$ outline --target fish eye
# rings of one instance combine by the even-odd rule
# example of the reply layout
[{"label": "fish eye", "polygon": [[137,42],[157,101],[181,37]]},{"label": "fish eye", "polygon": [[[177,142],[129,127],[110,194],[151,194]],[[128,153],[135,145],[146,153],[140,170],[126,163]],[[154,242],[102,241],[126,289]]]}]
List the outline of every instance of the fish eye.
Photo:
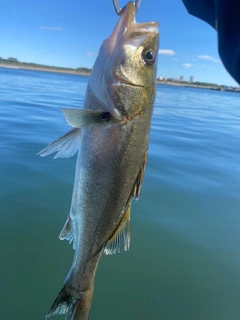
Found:
[{"label": "fish eye", "polygon": [[143,53],[143,59],[145,64],[150,65],[154,63],[155,59],[155,55],[153,51],[154,50],[148,49],[146,50],[144,50]]}]

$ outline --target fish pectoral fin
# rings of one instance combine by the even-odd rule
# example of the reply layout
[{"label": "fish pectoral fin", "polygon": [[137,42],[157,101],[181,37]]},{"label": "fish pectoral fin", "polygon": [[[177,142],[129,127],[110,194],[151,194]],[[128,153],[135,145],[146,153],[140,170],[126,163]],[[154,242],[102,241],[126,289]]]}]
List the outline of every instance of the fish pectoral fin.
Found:
[{"label": "fish pectoral fin", "polygon": [[74,156],[75,154],[78,150],[80,143],[80,141],[81,133],[79,128],[75,128],[65,134],[58,139],[49,144],[46,148],[43,149],[37,154],[43,157],[47,156],[55,152],[57,152],[55,156],[54,155],[54,159],[59,158],[68,158]]},{"label": "fish pectoral fin", "polygon": [[64,115],[66,120],[74,129],[73,129],[62,136],[58,139],[49,144],[46,148],[43,149],[37,154],[43,157],[51,154],[57,152],[53,159],[60,158],[68,158],[74,156],[78,150],[80,145],[81,132],[81,128],[82,128],[98,123],[109,122],[109,121],[113,122],[117,121],[109,112],[105,112],[82,109],[64,108],[60,108],[60,109]]},{"label": "fish pectoral fin", "polygon": [[71,218],[68,216],[67,220],[58,238],[61,240],[65,240],[69,241],[69,243],[73,242],[74,240],[72,231],[72,227]]},{"label": "fish pectoral fin", "polygon": [[109,112],[96,111],[85,109],[64,108],[60,108],[60,109],[69,125],[70,125],[75,128],[81,128],[92,125],[92,124],[99,123],[113,119],[113,118]]},{"label": "fish pectoral fin", "polygon": [[111,254],[120,253],[122,249],[123,250],[125,251],[129,250],[130,244],[130,211],[131,203],[132,202],[128,203],[124,213],[124,215],[119,225],[112,236],[107,243],[104,249],[104,253],[107,255]]},{"label": "fish pectoral fin", "polygon": [[137,200],[139,197],[142,184],[145,171],[147,158],[148,152],[146,152],[143,164],[136,179],[135,183],[133,187],[132,193],[132,197],[133,197]]}]

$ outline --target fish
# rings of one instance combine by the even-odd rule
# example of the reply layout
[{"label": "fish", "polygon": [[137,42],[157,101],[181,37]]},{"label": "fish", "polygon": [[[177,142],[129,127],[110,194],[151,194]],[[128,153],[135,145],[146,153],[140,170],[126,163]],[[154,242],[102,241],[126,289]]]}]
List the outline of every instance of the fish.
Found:
[{"label": "fish", "polygon": [[57,297],[45,318],[57,315],[65,315],[65,320],[87,320],[89,317],[94,288],[94,279],[99,260],[104,253],[109,255],[129,250],[130,244],[130,209],[133,198],[138,199],[140,193],[146,165],[148,150],[151,121],[156,90],[156,79],[159,38],[158,22],[136,23],[137,8],[136,4],[131,1],[119,11],[119,18],[110,36],[103,42],[89,78],[82,109],[64,108],[60,109],[65,117],[67,123],[73,128],[38,153],[43,157],[56,152],[55,158],[68,158],[78,153],[77,157],[71,206],[67,220],[58,238],[72,242],[75,251],[73,261],[69,272]]}]

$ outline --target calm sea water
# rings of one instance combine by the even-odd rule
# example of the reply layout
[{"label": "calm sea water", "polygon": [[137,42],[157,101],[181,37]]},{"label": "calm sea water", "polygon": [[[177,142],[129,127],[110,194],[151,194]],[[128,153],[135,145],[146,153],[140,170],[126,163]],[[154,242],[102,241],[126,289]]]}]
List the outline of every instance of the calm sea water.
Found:
[{"label": "calm sea water", "polygon": [[[140,200],[132,206],[131,231],[132,239],[130,251],[119,255],[103,257],[97,271],[91,319],[106,320],[240,320],[240,104],[240,94],[170,86],[158,85],[154,111],[148,163]],[[69,129],[58,107],[78,107],[82,105],[88,77],[0,68],[0,273],[0,320],[42,320],[61,287],[72,261],[73,249],[66,241],[59,241],[57,237],[67,217],[70,205],[76,158],[53,160],[51,156],[44,158],[36,157],[37,152]]]}]

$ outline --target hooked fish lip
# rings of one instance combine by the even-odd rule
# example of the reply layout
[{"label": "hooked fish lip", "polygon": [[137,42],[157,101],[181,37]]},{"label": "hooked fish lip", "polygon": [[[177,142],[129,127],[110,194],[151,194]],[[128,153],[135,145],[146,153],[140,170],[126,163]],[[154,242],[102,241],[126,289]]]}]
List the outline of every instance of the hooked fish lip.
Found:
[{"label": "hooked fish lip", "polygon": [[134,3],[130,1],[120,12],[120,17],[112,33],[104,42],[107,55],[110,56],[113,54],[114,50],[124,43],[129,42],[134,42],[136,46],[145,38],[150,34],[154,34],[159,35],[159,26],[157,22],[153,22],[137,23],[135,17],[136,19],[136,9]]},{"label": "hooked fish lip", "polygon": [[129,2],[121,11],[120,15],[121,25],[122,23],[122,28],[125,28],[124,33],[126,32],[126,31],[129,27],[134,25],[134,29],[135,29],[133,33],[135,33],[135,32],[144,34],[149,33],[158,33],[159,31],[159,26],[157,22],[150,22],[136,23],[136,8],[134,3],[133,2]]},{"label": "hooked fish lip", "polygon": [[136,11],[135,4],[132,2],[128,2],[126,6],[123,8],[122,9],[120,13],[120,18],[123,22],[125,26],[127,26],[133,22],[134,20],[135,22]]},{"label": "hooked fish lip", "polygon": [[159,34],[159,26],[158,22],[145,22],[143,23],[136,23],[136,29],[137,29],[139,33],[146,34]]}]

